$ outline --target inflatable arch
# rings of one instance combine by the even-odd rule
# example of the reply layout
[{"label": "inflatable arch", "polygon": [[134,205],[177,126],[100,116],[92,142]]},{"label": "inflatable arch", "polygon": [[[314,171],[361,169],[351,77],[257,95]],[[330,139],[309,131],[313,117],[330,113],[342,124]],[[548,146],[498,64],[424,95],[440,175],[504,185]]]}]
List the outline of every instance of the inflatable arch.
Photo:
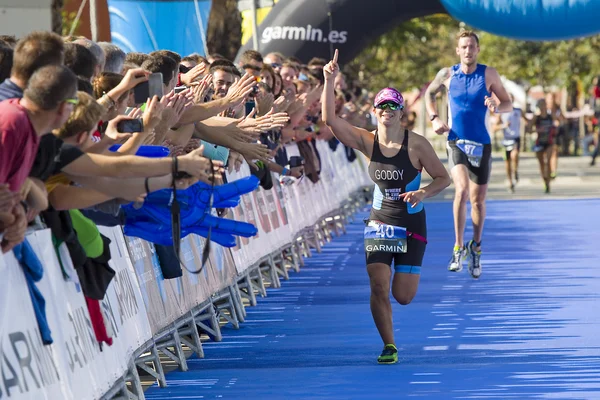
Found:
[{"label": "inflatable arch", "polygon": [[[600,0],[301,0],[279,0],[258,27],[258,50],[263,54],[277,51],[289,56],[295,56],[307,63],[313,56],[330,59],[334,48],[340,49],[340,63],[347,63],[357,56],[369,43],[399,24],[410,19],[437,13],[447,13],[471,26],[491,33],[516,39],[531,40],[565,40],[600,33],[598,18],[600,14]],[[253,47],[251,38],[243,45],[238,55]]]}]

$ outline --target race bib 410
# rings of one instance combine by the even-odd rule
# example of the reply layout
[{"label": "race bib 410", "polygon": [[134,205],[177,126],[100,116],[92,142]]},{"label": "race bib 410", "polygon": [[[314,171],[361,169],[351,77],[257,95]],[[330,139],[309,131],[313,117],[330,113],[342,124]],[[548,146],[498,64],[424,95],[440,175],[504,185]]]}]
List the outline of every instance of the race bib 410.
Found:
[{"label": "race bib 410", "polygon": [[373,221],[369,221],[366,226],[364,232],[364,241],[365,251],[370,252],[402,253],[406,253],[407,249],[407,235],[406,228],[395,226]]}]

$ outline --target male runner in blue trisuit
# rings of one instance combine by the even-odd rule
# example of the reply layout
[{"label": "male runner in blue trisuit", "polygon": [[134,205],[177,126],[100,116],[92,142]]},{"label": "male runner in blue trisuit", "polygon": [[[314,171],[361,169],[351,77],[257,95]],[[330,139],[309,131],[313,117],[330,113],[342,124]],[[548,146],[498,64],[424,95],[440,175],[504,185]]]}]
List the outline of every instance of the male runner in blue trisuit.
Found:
[{"label": "male runner in blue trisuit", "polygon": [[[462,271],[462,260],[465,255],[469,258],[468,266],[471,276],[477,279],[481,274],[481,244],[485,213],[485,201],[491,170],[491,138],[486,126],[488,111],[503,113],[512,111],[512,104],[496,69],[477,63],[477,56],[480,50],[478,37],[473,31],[461,31],[458,36],[456,52],[460,57],[460,63],[452,67],[440,70],[428,88],[425,98],[427,108],[434,131],[440,135],[448,132],[447,150],[451,174],[455,187],[454,211],[455,241],[454,251],[449,263],[448,270],[456,272]],[[437,116],[436,94],[445,86],[448,92],[450,127]],[[471,215],[473,226],[473,239],[464,246],[464,232],[466,221],[466,203],[469,198],[472,206]]]}]

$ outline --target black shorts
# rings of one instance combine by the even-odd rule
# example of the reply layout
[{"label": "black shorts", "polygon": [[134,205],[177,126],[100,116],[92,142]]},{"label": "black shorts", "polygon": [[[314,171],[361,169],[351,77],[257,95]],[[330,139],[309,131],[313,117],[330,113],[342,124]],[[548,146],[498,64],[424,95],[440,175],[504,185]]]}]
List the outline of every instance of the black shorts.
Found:
[{"label": "black shorts", "polygon": [[521,138],[519,137],[520,138],[510,139],[515,141],[514,145],[511,145],[510,148],[503,144],[503,145],[505,148],[505,160],[511,159],[510,158],[510,156],[513,150],[521,151]]},{"label": "black shorts", "polygon": [[407,253],[401,253],[371,252],[365,252],[367,265],[375,263],[382,263],[390,266],[394,265],[397,272],[407,272],[402,267],[421,267],[427,244],[425,242],[412,238],[407,238]]},{"label": "black shorts", "polygon": [[549,143],[537,144],[537,143],[532,146],[532,151],[536,153],[545,152],[554,145],[552,144],[554,143]]},{"label": "black shorts", "polygon": [[487,184],[489,181],[491,173],[492,159],[492,149],[491,144],[486,144],[484,145],[482,158],[479,167],[475,167],[468,161],[468,157],[461,149],[456,146],[456,141],[448,141],[446,149],[447,150],[448,162],[451,170],[455,165],[465,165],[469,172],[469,176],[470,180],[479,185]]}]

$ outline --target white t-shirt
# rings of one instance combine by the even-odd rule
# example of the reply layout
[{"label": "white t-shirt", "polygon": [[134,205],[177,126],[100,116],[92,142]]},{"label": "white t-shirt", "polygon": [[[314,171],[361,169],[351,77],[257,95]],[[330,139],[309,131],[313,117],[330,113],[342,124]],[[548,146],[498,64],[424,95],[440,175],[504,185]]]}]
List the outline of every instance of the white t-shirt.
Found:
[{"label": "white t-shirt", "polygon": [[508,113],[502,113],[501,118],[503,123],[508,123],[508,127],[504,129],[504,138],[507,139],[512,140],[516,139],[520,137],[521,127],[521,109],[514,107],[512,112]]}]

